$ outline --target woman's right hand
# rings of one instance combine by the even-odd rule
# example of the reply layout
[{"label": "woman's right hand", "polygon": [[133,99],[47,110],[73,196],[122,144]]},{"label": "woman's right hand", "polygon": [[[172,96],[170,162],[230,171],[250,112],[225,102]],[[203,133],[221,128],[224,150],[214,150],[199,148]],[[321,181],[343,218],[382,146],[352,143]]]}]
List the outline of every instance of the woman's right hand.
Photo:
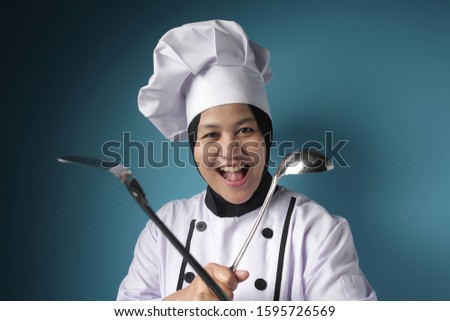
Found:
[{"label": "woman's right hand", "polygon": [[[213,263],[209,263],[205,266],[205,270],[223,291],[226,296],[231,300],[233,300],[233,292],[237,289],[238,284],[246,280],[249,276],[249,272],[244,270],[231,271],[228,267]],[[198,276],[196,276],[191,284],[184,288],[164,298],[163,301],[214,301],[219,299],[217,297],[202,279]]]}]

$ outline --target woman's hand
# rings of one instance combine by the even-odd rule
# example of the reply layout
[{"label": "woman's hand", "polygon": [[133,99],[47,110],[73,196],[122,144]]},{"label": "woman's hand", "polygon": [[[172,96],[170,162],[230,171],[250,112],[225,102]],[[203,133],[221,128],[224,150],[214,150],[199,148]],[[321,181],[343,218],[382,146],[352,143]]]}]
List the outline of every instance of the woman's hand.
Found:
[{"label": "woman's hand", "polygon": [[[249,276],[249,272],[242,270],[232,271],[227,267],[213,263],[208,263],[205,267],[206,271],[223,291],[226,296],[231,300],[233,300],[233,291],[235,291],[239,283],[244,282]],[[203,280],[198,276],[196,276],[192,283],[188,286],[164,298],[163,301],[214,301],[218,299]]]}]

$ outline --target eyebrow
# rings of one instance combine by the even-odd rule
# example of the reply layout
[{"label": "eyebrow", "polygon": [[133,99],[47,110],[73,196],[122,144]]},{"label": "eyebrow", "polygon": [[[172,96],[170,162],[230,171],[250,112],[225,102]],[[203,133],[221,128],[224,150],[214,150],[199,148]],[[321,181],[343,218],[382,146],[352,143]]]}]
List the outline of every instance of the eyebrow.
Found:
[{"label": "eyebrow", "polygon": [[[234,125],[235,126],[239,126],[248,122],[256,122],[256,120],[254,117],[250,117],[250,116],[237,121]],[[220,128],[221,126],[221,125],[213,123],[209,123],[209,124],[200,125],[198,129],[213,129]]]}]

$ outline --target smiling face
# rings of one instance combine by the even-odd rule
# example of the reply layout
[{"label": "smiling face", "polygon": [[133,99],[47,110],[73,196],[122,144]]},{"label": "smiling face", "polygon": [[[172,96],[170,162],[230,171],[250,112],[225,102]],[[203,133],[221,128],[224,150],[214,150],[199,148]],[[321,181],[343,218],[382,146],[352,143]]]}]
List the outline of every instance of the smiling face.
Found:
[{"label": "smiling face", "polygon": [[194,158],[203,177],[213,190],[229,202],[235,204],[241,204],[247,201],[253,194],[259,185],[265,166],[264,162],[266,153],[263,137],[254,116],[247,104],[228,104],[210,108],[201,114],[198,128],[196,145],[194,149]]}]

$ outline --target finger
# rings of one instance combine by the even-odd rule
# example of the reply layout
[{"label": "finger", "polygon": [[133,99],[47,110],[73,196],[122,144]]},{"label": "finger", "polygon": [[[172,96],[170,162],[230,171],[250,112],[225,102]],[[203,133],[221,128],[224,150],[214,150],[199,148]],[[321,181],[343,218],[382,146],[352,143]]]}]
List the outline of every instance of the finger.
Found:
[{"label": "finger", "polygon": [[212,268],[212,274],[213,278],[217,280],[219,283],[223,284],[231,290],[233,291],[236,290],[238,283],[236,277],[232,271],[227,267],[220,265],[215,264],[211,266]]},{"label": "finger", "polygon": [[[190,292],[193,294],[191,300],[210,301],[220,300],[204,281],[200,276],[197,276],[191,284],[186,288],[190,288]],[[233,298],[233,293],[228,287],[223,284],[219,282],[212,276],[211,276],[213,280],[220,288],[226,297]]]},{"label": "finger", "polygon": [[249,272],[245,270],[237,270],[234,272],[238,283],[240,283],[248,279],[249,275]]},{"label": "finger", "polygon": [[[233,293],[237,286],[237,280],[228,268],[214,263],[209,263],[204,267],[207,272],[222,290],[226,296],[232,300],[234,296]],[[212,295],[217,299],[217,298],[209,288],[203,280],[200,280],[206,288],[208,288]]]}]

